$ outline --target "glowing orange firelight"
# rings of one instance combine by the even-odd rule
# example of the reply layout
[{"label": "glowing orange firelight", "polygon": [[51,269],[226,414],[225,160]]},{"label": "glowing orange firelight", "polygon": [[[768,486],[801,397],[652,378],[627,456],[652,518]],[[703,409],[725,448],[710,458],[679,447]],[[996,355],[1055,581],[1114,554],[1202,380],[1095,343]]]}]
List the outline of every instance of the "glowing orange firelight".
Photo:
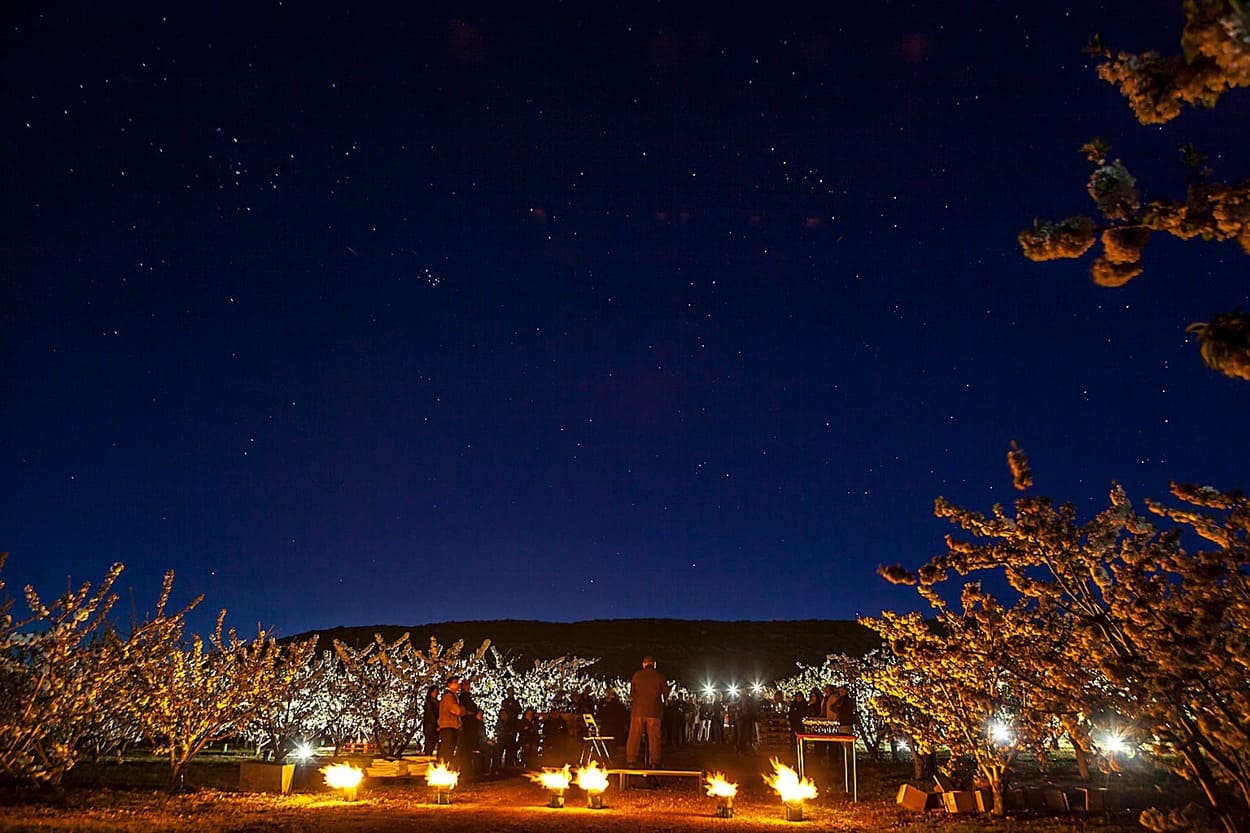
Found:
[{"label": "glowing orange firelight", "polygon": [[458,771],[450,770],[443,762],[436,765],[430,764],[427,770],[426,779],[428,785],[437,789],[444,790],[454,789],[458,782],[459,775]]},{"label": "glowing orange firelight", "polygon": [[706,776],[707,794],[717,799],[716,815],[721,818],[733,818],[733,800],[737,793],[738,785],[727,781],[723,773],[715,772]]},{"label": "glowing orange firelight", "polygon": [[564,795],[568,788],[572,779],[570,767],[567,763],[563,768],[559,769],[548,768],[539,773],[529,775],[530,780],[540,785],[544,788],[553,791],[548,806],[555,808],[564,808]]},{"label": "glowing orange firelight", "polygon": [[435,790],[435,803],[439,805],[450,805],[450,792],[458,784],[459,772],[449,769],[444,762],[437,765],[431,764],[427,768],[426,778],[427,784]]},{"label": "glowing orange firelight", "polygon": [[364,774],[362,770],[349,764],[330,764],[318,770],[324,775],[326,784],[333,789],[343,789],[346,800],[351,801],[355,800],[357,791]]},{"label": "glowing orange firelight", "polygon": [[715,797],[726,797],[731,798],[737,795],[738,784],[728,782],[725,778],[724,773],[715,772],[708,775],[706,779],[707,791],[707,795]]},{"label": "glowing orange firelight", "polygon": [[800,802],[816,798],[818,794],[815,784],[811,779],[805,778],[800,779],[798,773],[775,758],[770,762],[774,769],[774,775],[763,775],[765,783],[778,792],[783,802],[790,803]]},{"label": "glowing orange firelight", "polygon": [[817,798],[817,790],[814,782],[807,778],[800,778],[797,772],[774,758],[770,760],[775,772],[771,775],[764,775],[763,779],[767,785],[777,791],[786,806],[786,816],[789,821],[802,821],[802,801]]},{"label": "glowing orange firelight", "polygon": [[592,761],[585,767],[579,767],[576,776],[576,782],[578,787],[588,792],[604,792],[608,787],[609,783],[606,771],[599,768],[598,762]]},{"label": "glowing orange firelight", "polygon": [[592,760],[587,766],[578,768],[576,775],[576,782],[579,788],[587,792],[587,804],[590,809],[603,809],[602,794],[609,786],[607,772],[599,767],[598,762]]},{"label": "glowing orange firelight", "polygon": [[567,764],[561,769],[545,769],[540,773],[529,775],[531,780],[546,789],[561,791],[567,790],[572,780],[571,767]]}]

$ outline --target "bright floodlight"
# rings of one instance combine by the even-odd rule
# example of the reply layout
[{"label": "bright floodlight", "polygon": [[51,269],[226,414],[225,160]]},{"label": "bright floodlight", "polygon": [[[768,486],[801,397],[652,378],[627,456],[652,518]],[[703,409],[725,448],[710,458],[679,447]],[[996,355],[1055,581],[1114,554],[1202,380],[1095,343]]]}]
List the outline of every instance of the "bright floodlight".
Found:
[{"label": "bright floodlight", "polygon": [[298,761],[305,762],[314,756],[314,751],[310,744],[306,743],[297,744],[295,751],[295,755]]},{"label": "bright floodlight", "polygon": [[1004,744],[1011,744],[1014,740],[1014,735],[1008,725],[1001,722],[995,721],[990,724],[989,731],[990,737],[995,743]]},{"label": "bright floodlight", "polygon": [[711,695],[715,694],[715,689],[713,685],[709,683],[706,683],[703,690],[706,695]]},{"label": "bright floodlight", "polygon": [[739,687],[735,684],[731,684],[728,689],[729,696],[736,697],[739,693]]},{"label": "bright floodlight", "polygon": [[754,682],[751,686],[751,689],[754,694],[758,694],[762,692],[763,688],[762,684],[758,682]]},{"label": "bright floodlight", "polygon": [[1108,732],[1102,740],[1107,751],[1112,754],[1121,754],[1129,752],[1130,748],[1120,733],[1116,732]]}]

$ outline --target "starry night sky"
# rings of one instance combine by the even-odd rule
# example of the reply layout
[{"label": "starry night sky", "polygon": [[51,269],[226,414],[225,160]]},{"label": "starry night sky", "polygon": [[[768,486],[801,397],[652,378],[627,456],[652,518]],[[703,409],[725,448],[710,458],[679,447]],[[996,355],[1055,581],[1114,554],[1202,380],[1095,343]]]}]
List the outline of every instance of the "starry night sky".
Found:
[{"label": "starry night sky", "polygon": [[1093,286],[1086,262],[1028,263],[1014,237],[1035,218],[1092,212],[1082,142],[1103,135],[1152,197],[1181,195],[1185,173],[1175,149],[1195,141],[1224,180],[1244,178],[1247,92],[1160,128],[1143,128],[1080,49],[1096,30],[1112,48],[1177,50],[1182,19],[1178,0],[1087,4],[885,3],[699,12],[671,3],[501,5],[261,3],[143,4],[116,15],[98,4],[20,5],[6,14],[3,42],[4,227],[0,306],[2,403],[0,541],[9,593],[30,581],[47,596],[124,561],[122,617],[150,610],[164,570],[177,571],[176,601],[201,592],[243,630],[258,621],[288,633],[335,625],[506,618],[845,618],[916,606],[915,596],[874,576],[879,563],[917,564],[941,549],[946,526],[931,516],[936,495],[979,509],[1014,498],[1004,456],[1013,438],[1030,453],[1040,492],[1096,509],[1116,479],[1137,499],[1165,496],[1169,479],[1245,488],[1250,387],[1205,369],[1183,327],[1249,301],[1246,256],[1233,246],[1153,240],[1143,274],[1122,291]]}]

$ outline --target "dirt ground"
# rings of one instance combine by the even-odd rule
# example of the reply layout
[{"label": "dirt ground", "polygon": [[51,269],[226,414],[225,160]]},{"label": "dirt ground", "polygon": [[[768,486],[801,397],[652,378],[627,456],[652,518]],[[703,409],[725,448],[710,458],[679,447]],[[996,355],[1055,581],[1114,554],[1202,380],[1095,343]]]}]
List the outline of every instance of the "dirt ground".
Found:
[{"label": "dirt ground", "polygon": [[910,767],[862,762],[859,768],[860,801],[854,804],[843,788],[841,775],[823,762],[811,772],[821,790],[818,798],[804,805],[804,822],[787,822],[781,801],[763,783],[761,773],[770,771],[767,754],[742,756],[701,746],[669,757],[674,769],[721,769],[741,785],[732,820],[715,817],[715,800],[690,778],[630,779],[641,786],[621,791],[614,777],[601,810],[587,809],[583,792],[571,788],[564,809],[547,808],[548,793],[520,774],[463,784],[454,789],[450,806],[437,806],[422,777],[366,779],[354,803],[324,788],[313,766],[301,768],[293,794],[282,796],[237,792],[238,758],[214,756],[200,761],[188,776],[188,790],[171,797],[154,788],[164,772],[157,761],[79,767],[61,792],[10,788],[0,792],[0,831],[73,831],[77,833],[206,833],[246,833],[250,831],[286,831],[290,833],[391,833],[489,831],[559,833],[578,831],[683,833],[699,831],[815,830],[830,831],[1027,831],[1034,833],[1125,831],[1136,829],[1137,809],[1127,807],[1111,814],[994,821],[985,817],[954,817],[935,811],[921,815],[902,810],[892,801],[899,784],[909,779]]}]

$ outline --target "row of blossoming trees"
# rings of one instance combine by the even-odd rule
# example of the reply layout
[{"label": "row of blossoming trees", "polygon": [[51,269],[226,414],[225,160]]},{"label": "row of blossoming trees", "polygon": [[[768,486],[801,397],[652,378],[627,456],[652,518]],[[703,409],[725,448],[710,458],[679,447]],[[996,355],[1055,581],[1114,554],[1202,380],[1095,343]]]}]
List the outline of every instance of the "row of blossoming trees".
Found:
[{"label": "row of blossoming trees", "polygon": [[48,604],[29,586],[25,592],[28,615],[18,619],[9,596],[0,601],[0,757],[0,772],[7,777],[56,784],[82,756],[100,757],[140,744],[169,760],[171,790],[179,785],[189,762],[209,744],[228,738],[245,738],[280,761],[301,741],[326,737],[335,744],[368,739],[381,754],[397,756],[421,737],[421,721],[426,691],[453,675],[472,676],[478,684],[473,694],[491,725],[508,686],[526,702],[546,707],[556,694],[587,686],[600,692],[605,684],[582,673],[594,660],[564,656],[523,667],[485,643],[469,654],[461,641],[445,649],[432,639],[427,650],[414,648],[407,634],[391,643],[379,637],[362,648],[335,642],[332,650],[317,651],[317,636],[282,643],[263,630],[249,640],[224,627],[224,610],[209,637],[187,632],[187,615],[201,599],[173,612],[167,609],[174,576],[168,573],[153,613],[124,632],[109,618],[116,599],[112,589],[123,569],[118,563],[95,588],[89,582]]},{"label": "row of blossoming trees", "polygon": [[[1146,501],[1147,515],[1139,515],[1120,486],[1112,488],[1109,507],[1083,523],[1072,506],[1029,494],[1016,501],[1013,512],[996,505],[987,516],[937,499],[936,511],[971,537],[947,536],[947,549],[914,573],[898,566],[881,570],[886,579],[915,586],[935,616],[889,613],[862,621],[883,635],[890,660],[869,665],[861,676],[874,714],[910,738],[917,752],[949,749],[952,763],[970,762],[994,794],[996,813],[1003,813],[1003,791],[1015,757],[1024,749],[1043,755],[1066,736],[1084,768],[1091,757],[1107,762],[1108,737],[1126,737],[1146,754],[1202,789],[1212,815],[1231,833],[1250,823],[1250,498],[1209,488],[1172,484],[1178,507]],[[1154,830],[1183,829],[1189,810],[1168,815],[1148,810],[1142,822]],[[1026,492],[1033,484],[1026,456],[1014,446],[1008,458],[1017,488]]]}]

